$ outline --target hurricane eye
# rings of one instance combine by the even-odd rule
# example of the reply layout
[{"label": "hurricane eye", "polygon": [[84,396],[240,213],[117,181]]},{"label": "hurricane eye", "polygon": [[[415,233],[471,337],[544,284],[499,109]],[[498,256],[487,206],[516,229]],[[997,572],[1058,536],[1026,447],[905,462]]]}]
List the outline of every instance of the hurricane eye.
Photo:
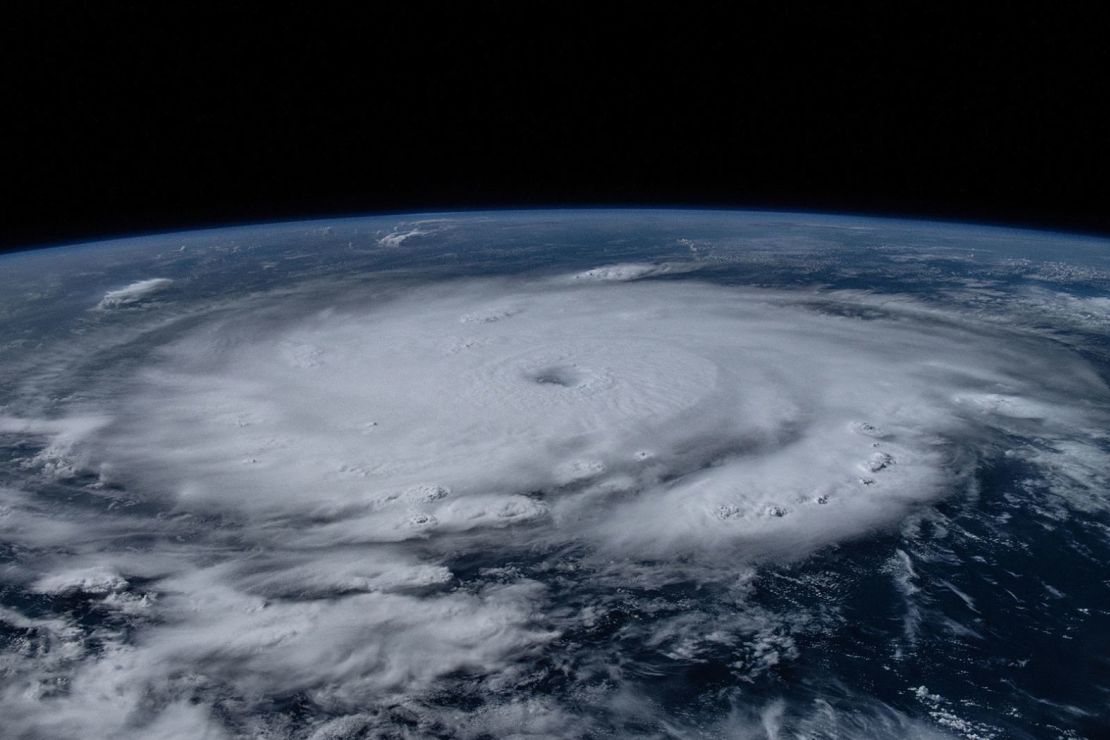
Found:
[{"label": "hurricane eye", "polygon": [[539,385],[548,385],[564,387],[573,387],[579,384],[579,374],[573,367],[559,366],[553,366],[528,374],[528,379]]}]

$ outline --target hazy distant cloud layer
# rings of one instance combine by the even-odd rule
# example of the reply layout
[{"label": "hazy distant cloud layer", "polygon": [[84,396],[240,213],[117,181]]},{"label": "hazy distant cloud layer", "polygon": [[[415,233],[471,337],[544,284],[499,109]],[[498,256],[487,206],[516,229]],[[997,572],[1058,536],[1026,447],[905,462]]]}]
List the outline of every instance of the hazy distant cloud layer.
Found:
[{"label": "hazy distant cloud layer", "polygon": [[[677,268],[621,263],[547,280],[472,280],[428,285],[369,303],[311,300],[303,311],[221,312],[161,346],[134,374],[104,380],[106,391],[56,421],[0,418],[0,431],[43,440],[43,451],[26,464],[43,476],[94,475],[97,481],[84,503],[48,506],[19,489],[0,489],[0,531],[6,541],[44,552],[5,578],[49,599],[81,593],[106,620],[94,650],[69,622],[0,611],[0,621],[33,630],[36,642],[5,658],[1,709],[9,732],[54,737],[216,737],[286,732],[261,720],[276,699],[308,701],[338,717],[313,729],[319,739],[372,735],[407,710],[429,732],[438,721],[464,735],[580,736],[591,731],[588,717],[548,696],[524,700],[533,658],[599,618],[597,609],[629,582],[665,584],[679,578],[728,583],[736,604],[743,604],[744,574],[764,561],[803,558],[815,549],[896,525],[919,505],[965,490],[980,453],[1008,433],[1034,430],[1043,439],[1098,437],[1106,427],[1104,384],[1081,358],[1028,333],[965,320],[906,300],[723,287],[695,281],[635,282]],[[796,652],[790,617],[740,607],[663,616],[635,638],[670,654],[689,655],[742,634],[752,647],[740,670],[756,675]],[[622,673],[601,658],[580,666],[581,704],[611,716],[651,715]],[[462,574],[460,553],[509,553],[523,548],[552,557],[550,581],[503,567]],[[851,732],[927,737],[933,732],[879,705],[862,718],[822,719]],[[1073,442],[1065,457],[1045,447],[1030,462],[1067,475],[1096,475],[1109,462],[1098,449]],[[774,728],[782,709],[774,705],[729,717],[714,731],[734,735]],[[156,278],[106,294],[101,309],[129,305],[170,284]],[[483,699],[477,711],[450,709],[436,698],[459,688]],[[388,247],[424,232],[416,227],[380,237]]]}]

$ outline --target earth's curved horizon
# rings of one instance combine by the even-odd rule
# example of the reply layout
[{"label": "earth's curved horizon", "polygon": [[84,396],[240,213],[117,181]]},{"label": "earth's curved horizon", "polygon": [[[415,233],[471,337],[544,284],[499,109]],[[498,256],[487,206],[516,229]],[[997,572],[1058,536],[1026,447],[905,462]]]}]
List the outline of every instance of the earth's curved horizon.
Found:
[{"label": "earth's curved horizon", "polygon": [[0,713],[12,738],[710,737],[1081,738],[1110,731],[1110,240],[989,226],[805,213],[635,208],[405,214],[226,227],[0,255]]}]

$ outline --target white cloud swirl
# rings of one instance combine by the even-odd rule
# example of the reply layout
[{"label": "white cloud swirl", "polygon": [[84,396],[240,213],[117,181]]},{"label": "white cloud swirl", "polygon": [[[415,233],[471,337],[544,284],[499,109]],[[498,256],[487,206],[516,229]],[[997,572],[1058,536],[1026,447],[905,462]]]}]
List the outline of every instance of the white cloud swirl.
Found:
[{"label": "white cloud swirl", "polygon": [[[98,512],[47,511],[19,491],[5,491],[0,527],[11,541],[45,548],[68,547],[8,577],[46,595],[85,592],[106,614],[127,610],[134,637],[106,630],[102,652],[53,650],[57,662],[12,658],[1,704],[10,727],[55,736],[221,736],[230,722],[249,735],[252,712],[275,696],[302,696],[344,717],[315,728],[321,738],[374,727],[365,706],[421,705],[451,676],[464,673],[492,693],[518,675],[521,658],[539,651],[590,614],[560,615],[544,584],[511,572],[462,588],[449,564],[460,553],[529,545],[548,553],[570,548],[626,577],[668,578],[642,563],[660,560],[707,568],[805,556],[820,547],[893,525],[917,506],[956,490],[977,459],[977,444],[1015,423],[1035,426],[1041,434],[1100,428],[1100,410],[1079,400],[1106,396],[1101,381],[1080,358],[1035,337],[920,307],[853,294],[825,295],[728,288],[693,281],[633,282],[656,270],[616,266],[547,281],[472,280],[426,285],[395,296],[330,308],[324,297],[270,314],[224,310],[162,347],[136,374],[117,380],[70,423],[3,419],[0,431],[54,439],[48,474],[92,468],[100,478]],[[470,717],[475,733],[531,724],[540,735],[582,732],[563,709],[540,699],[529,705],[507,702]],[[759,636],[753,671],[793,649],[788,637],[751,618],[741,628]],[[700,648],[666,631],[689,633],[687,624],[671,620],[649,639],[678,655]],[[43,622],[36,627],[53,644],[67,644],[68,624]],[[49,682],[64,673],[69,688],[56,695]],[[23,627],[29,617],[3,612],[0,619]],[[147,552],[133,540],[140,533],[158,543]],[[773,706],[755,723],[775,722]]]}]

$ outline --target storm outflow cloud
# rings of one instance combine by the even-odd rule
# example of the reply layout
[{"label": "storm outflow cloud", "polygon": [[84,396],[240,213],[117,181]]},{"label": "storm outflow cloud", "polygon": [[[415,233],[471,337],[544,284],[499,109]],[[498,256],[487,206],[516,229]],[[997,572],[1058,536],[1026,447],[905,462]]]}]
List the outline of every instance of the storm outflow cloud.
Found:
[{"label": "storm outflow cloud", "polygon": [[[82,592],[107,613],[128,613],[130,628],[104,628],[98,650],[69,638],[72,626],[56,619],[37,626],[52,658],[8,658],[8,686],[0,701],[8,727],[54,736],[219,736],[226,731],[281,733],[250,722],[273,697],[303,697],[344,717],[319,728],[319,738],[373,730],[388,709],[431,714],[435,697],[462,677],[484,697],[528,678],[529,660],[592,620],[619,583],[730,578],[742,594],[745,568],[808,556],[819,548],[895,527],[924,504],[965,492],[980,455],[1008,432],[1035,430],[1043,439],[1100,433],[1106,388],[1081,358],[1037,336],[898,300],[847,293],[788,292],[717,286],[692,279],[636,282],[659,269],[606,266],[554,279],[464,280],[428,284],[368,301],[310,297],[276,312],[223,310],[182,330],[126,376],[105,378],[97,400],[74,403],[71,422],[5,419],[2,428],[42,438],[51,459],[34,461],[44,475],[93,474],[100,479],[92,503],[48,507],[18,490],[5,490],[0,527],[7,540],[51,553],[10,577],[51,598]],[[747,634],[753,641],[752,673],[797,649],[769,615],[737,610],[664,619],[639,639],[678,652],[698,649],[687,635]],[[552,698],[527,703],[506,700],[465,715],[434,709],[461,733],[516,731],[575,737],[588,721]],[[505,566],[464,574],[467,553],[510,554],[524,549],[551,559],[551,582]],[[613,713],[642,713],[613,667],[608,688],[579,698]],[[928,734],[877,709],[890,732]],[[771,706],[750,730],[776,721]],[[70,679],[65,693],[50,688],[62,674]],[[33,618],[3,612],[7,622]]]}]

